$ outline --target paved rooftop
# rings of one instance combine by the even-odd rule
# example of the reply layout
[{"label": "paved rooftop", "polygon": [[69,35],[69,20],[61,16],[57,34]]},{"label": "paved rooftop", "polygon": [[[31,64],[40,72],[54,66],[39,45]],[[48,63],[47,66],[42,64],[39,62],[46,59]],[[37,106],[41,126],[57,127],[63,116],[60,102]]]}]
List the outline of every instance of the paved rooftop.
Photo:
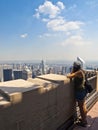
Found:
[{"label": "paved rooftop", "polygon": [[87,119],[88,123],[87,127],[83,127],[79,126],[76,125],[73,130],[98,130],[98,100],[96,103],[91,109],[88,113],[87,115]]}]

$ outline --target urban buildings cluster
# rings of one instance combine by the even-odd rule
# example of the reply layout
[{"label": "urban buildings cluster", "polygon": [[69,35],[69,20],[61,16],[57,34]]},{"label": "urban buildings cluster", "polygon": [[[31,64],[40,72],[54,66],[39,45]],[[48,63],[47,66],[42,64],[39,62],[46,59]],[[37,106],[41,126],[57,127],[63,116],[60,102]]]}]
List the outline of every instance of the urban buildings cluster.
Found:
[{"label": "urban buildings cluster", "polygon": [[[35,78],[40,75],[48,74],[52,73],[55,74],[66,75],[66,74],[71,72],[72,67],[72,63],[70,62],[62,63],[64,62],[50,62],[48,63],[47,61],[47,63],[43,60],[40,61],[36,63],[27,62],[26,64],[26,62],[18,63],[14,62],[16,63],[1,63],[0,66],[0,82],[12,80],[18,79],[22,79],[27,80],[29,78]],[[89,66],[86,66],[86,68],[92,70],[90,69],[95,69],[95,67],[90,66],[92,65],[87,65]]]},{"label": "urban buildings cluster", "polygon": [[66,75],[66,73],[70,72],[71,67],[69,67],[69,64],[52,63],[46,63],[42,60],[41,62],[37,63],[12,63],[0,64],[0,82],[12,80],[18,79],[22,79],[27,80],[29,78],[35,78],[40,75],[49,74],[51,73],[56,74]]}]

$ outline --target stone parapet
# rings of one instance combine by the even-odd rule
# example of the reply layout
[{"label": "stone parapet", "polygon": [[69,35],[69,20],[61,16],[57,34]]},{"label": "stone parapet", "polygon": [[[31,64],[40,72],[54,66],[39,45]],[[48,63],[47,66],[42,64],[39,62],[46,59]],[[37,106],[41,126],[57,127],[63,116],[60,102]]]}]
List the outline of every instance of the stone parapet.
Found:
[{"label": "stone parapet", "polygon": [[96,73],[97,75],[96,79],[97,77],[96,84],[96,90],[98,93],[98,71]]},{"label": "stone parapet", "polygon": [[[65,76],[53,74],[50,74],[46,75],[38,76],[38,77],[34,79],[30,78],[27,80],[21,80],[23,79],[10,81],[0,83],[0,90],[2,90],[0,101],[0,130],[55,130],[70,118],[74,114],[75,104],[74,94],[73,85],[71,81]],[[7,99],[7,95],[8,96],[10,100]]]}]

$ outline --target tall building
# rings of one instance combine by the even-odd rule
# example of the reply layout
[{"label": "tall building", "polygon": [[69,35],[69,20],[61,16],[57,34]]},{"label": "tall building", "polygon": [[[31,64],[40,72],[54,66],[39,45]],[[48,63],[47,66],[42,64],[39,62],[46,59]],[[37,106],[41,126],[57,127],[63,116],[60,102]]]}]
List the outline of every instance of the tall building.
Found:
[{"label": "tall building", "polygon": [[6,81],[12,80],[12,69],[3,69],[3,80]]},{"label": "tall building", "polygon": [[28,70],[30,69],[26,69],[22,71],[22,79],[27,80],[28,78],[32,78],[32,71]]},{"label": "tall building", "polygon": [[1,64],[0,67],[0,82],[3,82],[3,68]]},{"label": "tall building", "polygon": [[41,62],[40,70],[41,68],[41,73],[42,75],[45,74],[45,65],[43,59]]},{"label": "tall building", "polygon": [[13,74],[14,79],[22,79],[22,70],[15,70],[14,69]]},{"label": "tall building", "polygon": [[64,66],[62,66],[61,74],[64,75],[66,74],[66,67]]}]

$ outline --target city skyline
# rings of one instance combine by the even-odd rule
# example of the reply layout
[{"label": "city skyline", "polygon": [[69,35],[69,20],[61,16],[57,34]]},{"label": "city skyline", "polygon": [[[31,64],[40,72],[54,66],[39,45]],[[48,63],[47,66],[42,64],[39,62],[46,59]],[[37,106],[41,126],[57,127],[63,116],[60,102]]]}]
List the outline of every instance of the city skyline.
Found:
[{"label": "city skyline", "polygon": [[98,29],[98,14],[97,16],[98,8],[98,1],[96,0],[74,0],[69,0],[71,1],[67,0],[66,1],[62,0],[28,0],[30,1],[24,0],[8,0],[2,0],[4,1],[0,1],[0,41],[0,61],[9,60],[42,60],[40,59],[49,60],[76,60],[76,57],[79,56],[83,58],[85,60],[89,60],[98,61],[98,56],[97,58],[98,53],[97,49],[98,47],[97,40],[98,42],[97,31],[98,33],[97,27]]}]

